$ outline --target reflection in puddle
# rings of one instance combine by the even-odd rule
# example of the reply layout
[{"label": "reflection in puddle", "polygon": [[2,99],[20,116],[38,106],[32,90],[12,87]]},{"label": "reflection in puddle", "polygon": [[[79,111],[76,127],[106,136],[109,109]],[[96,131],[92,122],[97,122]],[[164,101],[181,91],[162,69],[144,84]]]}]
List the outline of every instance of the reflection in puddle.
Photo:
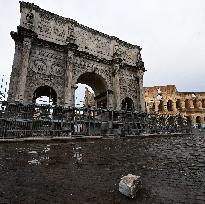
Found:
[{"label": "reflection in puddle", "polygon": [[74,154],[73,158],[76,158],[77,162],[82,162],[82,151],[81,153],[82,149],[81,147],[74,147],[73,150]]},{"label": "reflection in puddle", "polygon": [[47,148],[43,148],[45,149],[43,150],[45,153],[50,151],[50,148],[49,147],[45,147]]},{"label": "reflection in puddle", "polygon": [[40,163],[37,159],[33,159],[29,161],[28,160],[29,165],[40,165]]},{"label": "reflection in puddle", "polygon": [[27,153],[32,154],[37,154],[37,151],[30,151]]},{"label": "reflection in puddle", "polygon": [[[28,162],[29,165],[39,165],[43,163],[44,162],[48,162],[50,158],[49,157],[48,155],[43,155],[38,158],[36,157],[37,158],[33,158],[30,160]],[[48,163],[45,164],[48,165]]]},{"label": "reflection in puddle", "polygon": [[[32,159],[30,160],[28,160],[28,164],[31,165],[39,165],[43,163],[44,162],[48,162],[50,158],[49,157],[48,153],[50,150],[50,145],[47,145],[43,147],[39,149],[38,150],[37,148],[38,152],[35,150],[27,149],[27,151],[25,151],[29,154],[32,154]],[[48,165],[48,163],[45,164]]]}]

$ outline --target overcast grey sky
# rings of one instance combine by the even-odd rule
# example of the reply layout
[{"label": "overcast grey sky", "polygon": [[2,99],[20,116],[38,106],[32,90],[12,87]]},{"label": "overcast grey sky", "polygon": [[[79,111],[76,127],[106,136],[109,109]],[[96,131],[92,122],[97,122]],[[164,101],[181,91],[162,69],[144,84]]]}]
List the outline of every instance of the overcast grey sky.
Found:
[{"label": "overcast grey sky", "polygon": [[[176,84],[179,91],[205,91],[205,1],[203,0],[110,0],[26,0],[38,5],[42,8],[65,17],[68,17],[76,20],[80,23],[88,26],[110,35],[118,36],[122,40],[142,46],[142,56],[146,69],[144,80],[144,86],[162,85],[171,84]],[[11,72],[14,50],[14,43],[10,36],[10,31],[16,31],[16,26],[19,25],[20,17],[19,5],[18,0],[0,0],[0,24],[1,28],[0,37],[0,75],[4,74],[8,76]]]}]

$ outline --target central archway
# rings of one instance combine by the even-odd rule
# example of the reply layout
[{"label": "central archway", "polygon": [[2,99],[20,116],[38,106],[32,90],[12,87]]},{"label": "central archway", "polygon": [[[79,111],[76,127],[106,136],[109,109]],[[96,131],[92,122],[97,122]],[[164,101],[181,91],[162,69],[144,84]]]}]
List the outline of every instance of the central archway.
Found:
[{"label": "central archway", "polygon": [[[96,102],[97,107],[101,107],[106,108],[107,106],[108,95],[107,90],[107,84],[104,78],[98,74],[94,72],[87,72],[79,76],[79,77],[76,84],[83,84],[87,85],[92,88],[93,92],[94,90],[94,95],[95,95],[94,99]],[[84,94],[83,92],[82,94]]]}]

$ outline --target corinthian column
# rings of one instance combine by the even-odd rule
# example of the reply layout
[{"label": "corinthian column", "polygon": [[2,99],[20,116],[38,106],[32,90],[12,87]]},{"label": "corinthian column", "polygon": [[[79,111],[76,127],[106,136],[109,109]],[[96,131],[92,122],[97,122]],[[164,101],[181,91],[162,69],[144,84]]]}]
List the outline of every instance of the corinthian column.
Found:
[{"label": "corinthian column", "polygon": [[150,101],[148,99],[146,102],[146,107],[145,108],[148,114],[150,111]]},{"label": "corinthian column", "polygon": [[183,100],[182,98],[181,103],[181,108],[184,112],[185,108],[185,99]]},{"label": "corinthian column", "polygon": [[66,62],[67,60],[67,64],[65,74],[65,80],[64,97],[64,104],[66,107],[71,106],[75,105],[74,104],[73,98],[72,79],[72,74],[74,65],[73,62],[73,53],[72,51],[68,51],[67,57]]},{"label": "corinthian column", "polygon": [[167,102],[165,97],[163,95],[162,98],[162,111],[164,114],[167,113]]},{"label": "corinthian column", "polygon": [[120,91],[120,87],[119,72],[121,60],[122,59],[118,58],[114,60],[113,71],[113,76],[114,74],[113,78],[114,94],[115,102],[115,106],[116,110],[120,110],[121,109],[120,104],[121,104]]},{"label": "corinthian column", "polygon": [[15,100],[19,100],[19,99],[24,101],[24,97],[25,91],[26,81],[28,69],[29,63],[29,57],[31,49],[31,39],[29,38],[24,38],[23,43],[22,53],[21,66],[19,78],[18,87],[17,96],[16,94]]},{"label": "corinthian column", "polygon": [[196,104],[198,109],[202,109],[202,100],[201,99],[197,99]]},{"label": "corinthian column", "polygon": [[67,53],[66,66],[65,79],[64,96],[64,104],[66,107],[70,106],[74,106],[75,100],[75,92],[76,86],[73,87],[72,84],[73,77],[74,59],[74,53],[77,52],[78,46],[75,42],[76,40],[74,34],[74,26],[75,25],[71,24],[69,26],[69,35],[68,35],[66,40],[67,46]]},{"label": "corinthian column", "polygon": [[189,100],[190,108],[193,109],[194,107],[193,100],[191,99]]},{"label": "corinthian column", "polygon": [[143,81],[143,72],[141,72],[139,79],[139,98],[140,102],[139,100],[140,106],[140,111],[144,112],[145,110],[144,94]]},{"label": "corinthian column", "polygon": [[159,109],[158,110],[159,102],[156,98],[154,101],[154,105],[155,107],[154,111],[157,113]]},{"label": "corinthian column", "polygon": [[113,80],[114,90],[114,94],[115,100],[116,110],[120,110],[120,103],[121,105],[120,96],[120,85],[119,70],[120,66],[119,64],[115,64],[114,67],[114,75]]}]

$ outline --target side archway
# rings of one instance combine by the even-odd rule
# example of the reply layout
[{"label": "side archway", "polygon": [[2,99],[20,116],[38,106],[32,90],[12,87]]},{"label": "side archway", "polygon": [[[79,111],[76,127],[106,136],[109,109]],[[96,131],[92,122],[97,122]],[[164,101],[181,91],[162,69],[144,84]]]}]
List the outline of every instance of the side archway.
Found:
[{"label": "side archway", "polygon": [[122,104],[121,109],[123,110],[134,111],[134,103],[132,99],[128,97],[126,97],[126,98],[122,100]]},{"label": "side archway", "polygon": [[196,124],[200,124],[201,122],[201,118],[202,117],[198,116],[196,118]]},{"label": "side archway", "polygon": [[163,108],[163,101],[161,99],[158,106],[158,112],[162,112]]},{"label": "side archway", "polygon": [[205,99],[202,99],[202,108],[205,108]]},{"label": "side archway", "polygon": [[48,97],[50,101],[50,98],[55,106],[57,103],[57,95],[56,91],[51,87],[46,85],[45,86],[41,86],[36,89],[33,94],[33,100],[32,98],[33,103],[35,103],[37,98],[44,96]]}]

